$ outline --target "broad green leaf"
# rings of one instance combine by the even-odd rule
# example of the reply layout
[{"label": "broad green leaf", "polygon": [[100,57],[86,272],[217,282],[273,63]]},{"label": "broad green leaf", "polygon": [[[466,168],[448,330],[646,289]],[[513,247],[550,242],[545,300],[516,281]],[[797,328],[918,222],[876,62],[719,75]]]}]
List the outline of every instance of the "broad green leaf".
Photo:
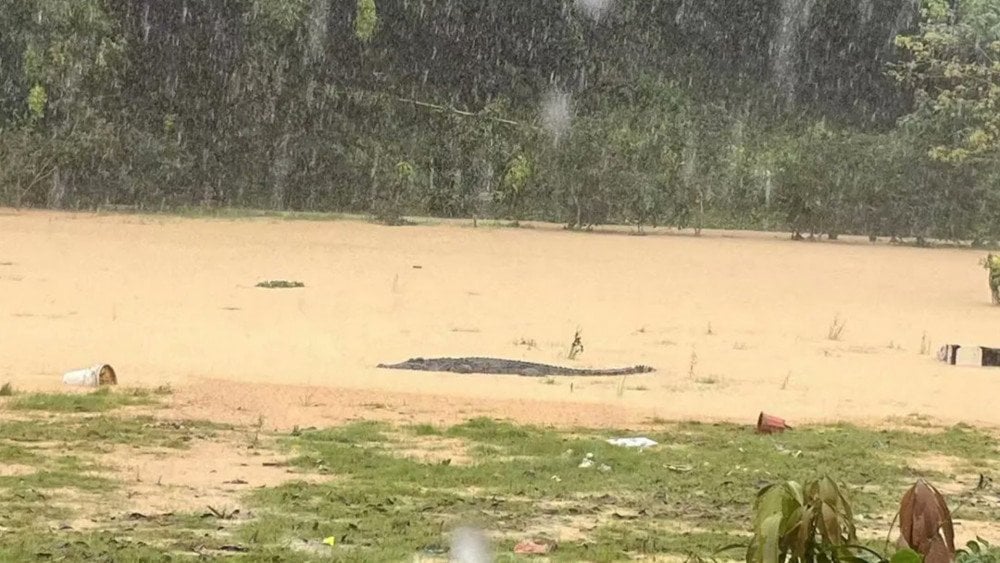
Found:
[{"label": "broad green leaf", "polygon": [[757,540],[757,552],[754,554],[755,558],[753,563],[779,563],[780,549],[780,534],[781,514],[774,514],[764,519],[760,528]]},{"label": "broad green leaf", "polygon": [[915,551],[907,548],[908,549],[901,549],[894,554],[890,560],[890,563],[923,563],[923,559],[921,555]]},{"label": "broad green leaf", "polygon": [[824,541],[833,545],[838,545],[842,543],[840,521],[836,512],[829,504],[823,503],[820,507],[820,517],[821,535]]}]

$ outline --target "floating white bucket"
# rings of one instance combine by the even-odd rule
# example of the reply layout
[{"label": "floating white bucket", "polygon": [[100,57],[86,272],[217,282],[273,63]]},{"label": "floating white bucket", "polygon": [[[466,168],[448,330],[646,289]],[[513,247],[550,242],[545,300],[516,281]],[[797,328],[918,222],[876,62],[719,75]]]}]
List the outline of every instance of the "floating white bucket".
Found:
[{"label": "floating white bucket", "polygon": [[76,370],[68,372],[63,376],[63,383],[69,385],[95,387],[106,385],[117,385],[117,377],[115,371],[110,365],[104,364],[100,364],[89,368]]}]

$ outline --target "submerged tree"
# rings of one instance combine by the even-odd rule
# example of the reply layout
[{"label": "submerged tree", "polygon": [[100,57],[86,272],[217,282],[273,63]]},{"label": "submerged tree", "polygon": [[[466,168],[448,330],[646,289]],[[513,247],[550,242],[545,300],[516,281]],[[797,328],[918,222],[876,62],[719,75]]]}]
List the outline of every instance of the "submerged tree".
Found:
[{"label": "submerged tree", "polygon": [[935,159],[948,162],[980,161],[992,158],[1000,153],[1000,77],[1000,4],[987,0],[966,0],[953,4],[947,0],[924,0],[923,21],[917,34],[898,36],[895,42],[905,54],[905,59],[895,66],[892,74],[903,84],[915,89],[916,106],[915,111],[904,120],[934,141],[929,154]]}]

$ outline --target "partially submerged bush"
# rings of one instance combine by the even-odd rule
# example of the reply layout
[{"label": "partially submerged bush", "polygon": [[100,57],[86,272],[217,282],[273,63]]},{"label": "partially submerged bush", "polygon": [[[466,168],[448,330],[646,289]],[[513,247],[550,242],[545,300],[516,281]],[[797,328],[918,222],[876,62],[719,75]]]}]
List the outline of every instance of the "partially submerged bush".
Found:
[{"label": "partially submerged bush", "polygon": [[[943,496],[930,484],[921,478],[904,495],[900,505],[899,518],[901,535],[894,553],[881,554],[858,544],[853,512],[849,501],[838,485],[829,476],[803,484],[794,481],[772,484],[760,490],[753,505],[753,535],[748,545],[736,545],[723,548],[719,553],[737,548],[746,548],[746,563],[953,563],[959,553],[963,563],[994,563],[1000,559],[986,541],[970,542],[968,551],[957,552],[954,543],[954,528],[951,515]],[[706,558],[692,557],[692,561],[704,561]]]},{"label": "partially submerged bush", "polygon": [[1000,305],[1000,256],[995,256],[991,253],[981,261],[981,265],[989,271],[988,278],[992,296],[992,301],[994,305]]}]

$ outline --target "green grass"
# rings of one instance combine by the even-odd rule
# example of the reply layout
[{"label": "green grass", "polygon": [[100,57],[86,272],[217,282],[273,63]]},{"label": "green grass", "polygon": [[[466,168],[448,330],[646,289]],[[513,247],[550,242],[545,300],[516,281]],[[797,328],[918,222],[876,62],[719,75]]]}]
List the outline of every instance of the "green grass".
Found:
[{"label": "green grass", "polygon": [[[919,476],[939,485],[954,483],[954,473],[988,473],[1000,465],[1000,451],[991,435],[963,426],[915,431],[865,429],[847,425],[799,428],[779,435],[763,436],[744,426],[664,423],[645,434],[661,445],[642,451],[612,446],[604,440],[635,432],[585,429],[565,431],[480,418],[450,427],[423,424],[402,426],[366,421],[325,429],[296,429],[291,435],[271,436],[252,425],[237,430],[261,433],[251,452],[272,447],[291,455],[289,471],[325,475],[327,479],[305,479],[292,473],[283,485],[248,489],[244,498],[232,500],[245,508],[239,519],[188,513],[166,514],[107,522],[94,531],[48,531],[44,525],[73,516],[60,509],[60,491],[72,490],[81,495],[101,495],[121,487],[101,464],[99,454],[114,448],[182,448],[197,438],[241,443],[241,434],[226,426],[203,422],[168,423],[148,417],[126,418],[101,413],[6,421],[0,425],[0,460],[34,469],[0,477],[0,527],[16,533],[0,534],[0,560],[60,559],[66,561],[183,561],[196,559],[198,549],[210,558],[227,556],[222,547],[232,544],[249,551],[237,557],[241,561],[400,561],[447,548],[449,532],[458,525],[477,525],[492,532],[499,560],[510,560],[515,542],[537,534],[559,541],[553,561],[618,561],[653,555],[709,554],[719,547],[746,540],[753,495],[765,483],[791,479],[802,481],[828,472],[843,485],[862,521],[884,535],[902,492]],[[964,517],[985,521],[1000,519],[996,505],[961,496],[948,498]],[[329,552],[325,554],[290,547],[305,540]],[[337,538],[337,547],[327,548],[317,543],[328,535]],[[940,457],[954,458],[954,469],[941,468]],[[579,467],[586,454],[593,454],[594,467]],[[922,460],[938,457],[931,471]],[[403,456],[418,450],[435,456]]]},{"label": "green grass", "polygon": [[99,415],[69,418],[61,417],[44,420],[9,420],[0,424],[0,444],[32,447],[34,443],[59,443],[67,451],[87,452],[104,451],[115,445],[131,445],[149,448],[185,448],[195,438],[210,439],[220,432],[231,428],[227,425],[196,421],[185,421],[181,423],[159,421],[147,416],[128,418]]},{"label": "green grass", "polygon": [[[847,425],[799,429],[778,436],[760,436],[746,428],[727,425],[677,424],[646,434],[662,445],[642,452],[608,445],[604,438],[625,433],[584,430],[570,432],[478,419],[446,429],[421,424],[404,429],[413,438],[433,442],[437,438],[463,443],[474,460],[470,465],[424,462],[394,455],[395,441],[407,442],[385,425],[365,422],[320,431],[304,431],[282,443],[297,455],[291,463],[301,469],[336,476],[329,484],[297,482],[255,492],[252,500],[264,516],[242,530],[247,542],[268,545],[305,534],[319,538],[334,535],[353,548],[358,560],[395,561],[447,540],[442,534],[455,525],[471,521],[502,534],[498,548],[509,551],[516,540],[561,519],[579,516],[592,525],[587,541],[564,541],[554,555],[555,560],[621,560],[637,554],[708,552],[743,538],[755,492],[766,483],[790,479],[803,480],[829,472],[846,486],[857,512],[867,519],[884,518],[886,527],[905,488],[920,476],[944,483],[953,477],[920,467],[924,456],[955,456],[977,469],[1000,460],[1000,454],[991,436],[960,425],[935,433],[867,430]],[[588,452],[611,471],[577,467]],[[977,513],[987,520],[1000,517],[996,510]]]},{"label": "green grass", "polygon": [[38,411],[47,411],[55,413],[95,413],[104,412],[123,407],[152,405],[158,402],[151,391],[140,389],[126,389],[115,391],[110,387],[103,387],[95,391],[87,393],[69,393],[63,394],[41,393],[20,394],[15,396],[7,404],[7,408],[15,410]]}]

